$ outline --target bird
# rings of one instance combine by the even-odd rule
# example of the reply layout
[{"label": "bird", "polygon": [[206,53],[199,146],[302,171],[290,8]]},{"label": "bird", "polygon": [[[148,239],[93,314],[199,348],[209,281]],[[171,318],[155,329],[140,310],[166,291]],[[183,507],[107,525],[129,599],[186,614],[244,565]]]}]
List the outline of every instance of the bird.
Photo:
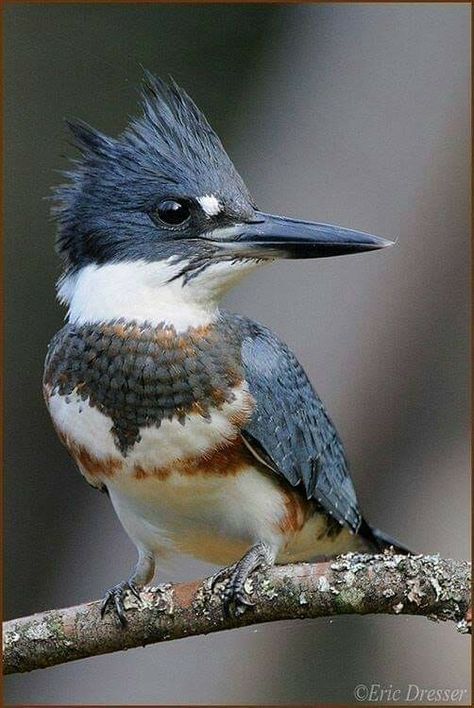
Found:
[{"label": "bird", "polygon": [[111,613],[126,627],[125,597],[136,595],[153,580],[156,566],[177,553],[192,556],[221,567],[212,580],[212,589],[220,588],[226,613],[245,611],[253,605],[245,584],[251,573],[278,563],[291,563],[353,551],[380,553],[389,548],[408,554],[407,548],[369,524],[361,513],[343,445],[331,419],[296,356],[267,326],[221,308],[220,299],[247,274],[277,259],[319,258],[373,251],[392,245],[392,241],[347,228],[277,216],[260,211],[213,129],[187,93],[172,79],[165,81],[146,71],[142,80],[141,109],[118,137],[110,137],[77,119],[68,122],[79,155],[65,173],[65,182],[54,189],[52,212],[57,223],[56,249],[63,263],[57,287],[58,301],[67,308],[66,325],[52,337],[46,357],[43,382],[44,396],[55,430],[88,483],[107,494],[123,527],[138,551],[138,560],[129,577],[104,593],[101,616]]}]

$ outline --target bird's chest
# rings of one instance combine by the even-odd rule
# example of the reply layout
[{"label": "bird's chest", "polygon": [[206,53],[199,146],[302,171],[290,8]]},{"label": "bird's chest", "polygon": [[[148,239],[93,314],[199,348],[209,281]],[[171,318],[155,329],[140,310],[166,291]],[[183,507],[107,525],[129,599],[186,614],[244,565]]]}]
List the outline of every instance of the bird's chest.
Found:
[{"label": "bird's chest", "polygon": [[[173,416],[155,424],[139,427],[139,437],[125,453],[118,448],[111,418],[75,392],[65,396],[56,391],[48,397],[49,409],[60,436],[89,483],[100,488],[106,487],[119,519],[134,542],[162,555],[175,550],[201,557],[211,560],[236,560],[245,550],[245,540],[248,536],[248,499],[255,507],[252,519],[259,519],[260,512],[257,508],[262,501],[269,505],[267,485],[272,493],[276,484],[265,482],[258,473],[253,472],[254,461],[239,435],[241,425],[251,414],[252,400],[243,384],[234,387],[232,400],[219,406],[210,406],[206,416],[196,412],[186,413],[182,422]],[[230,537],[223,556],[214,549],[216,531]],[[271,510],[272,520],[278,518],[282,504],[275,494],[276,511]],[[217,544],[222,555],[222,544]]]},{"label": "bird's chest", "polygon": [[[238,337],[209,327],[193,330],[179,336],[170,328],[147,328],[115,323],[98,327],[67,328],[53,342],[46,364],[44,380],[45,397],[57,431],[88,481],[98,487],[106,486],[122,524],[136,544],[162,555],[173,549],[219,563],[237,560],[254,541],[263,539],[277,549],[301,530],[311,512],[310,504],[266,470],[245,445],[239,433],[251,418],[255,404],[244,377],[240,357],[241,342]],[[291,557],[303,557],[297,548]]]},{"label": "bird's chest", "polygon": [[58,432],[88,478],[94,477],[112,480],[125,476],[139,480],[146,477],[167,478],[172,474],[197,474],[204,460],[208,461],[234,442],[240,430],[252,413],[253,401],[244,381],[236,342],[214,327],[196,328],[178,336],[172,327],[139,327],[134,324],[111,323],[107,325],[82,327],[69,330],[48,357],[44,379],[45,395],[50,412]]}]

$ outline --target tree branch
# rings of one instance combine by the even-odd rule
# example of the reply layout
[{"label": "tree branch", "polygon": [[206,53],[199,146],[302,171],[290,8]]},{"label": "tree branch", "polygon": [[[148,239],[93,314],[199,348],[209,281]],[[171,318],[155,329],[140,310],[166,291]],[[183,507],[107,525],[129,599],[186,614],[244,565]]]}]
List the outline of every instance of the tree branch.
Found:
[{"label": "tree branch", "polygon": [[344,614],[401,614],[422,615],[434,620],[450,620],[457,623],[458,630],[464,633],[470,632],[470,617],[466,614],[470,605],[470,563],[441,559],[437,556],[404,556],[387,553],[383,555],[348,554],[324,563],[276,566],[264,572],[256,572],[247,583],[246,590],[255,605],[239,616],[225,617],[218,585],[211,593],[208,581],[148,588],[141,593],[141,603],[131,595],[126,601],[128,626],[123,630],[114,615],[109,614],[101,620],[98,601],[70,608],[48,611],[4,623],[4,673],[8,674],[48,667],[79,659],[159,642],[277,620],[325,617]]}]

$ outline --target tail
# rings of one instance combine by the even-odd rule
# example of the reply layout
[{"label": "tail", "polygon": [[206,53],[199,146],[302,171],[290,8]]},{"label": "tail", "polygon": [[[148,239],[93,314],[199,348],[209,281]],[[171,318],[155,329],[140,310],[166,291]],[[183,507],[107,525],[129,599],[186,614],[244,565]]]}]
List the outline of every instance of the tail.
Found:
[{"label": "tail", "polygon": [[361,536],[368,542],[370,549],[378,553],[382,553],[386,550],[393,549],[394,552],[405,555],[414,555],[414,553],[406,547],[385,533],[371,526],[363,519],[357,534]]}]

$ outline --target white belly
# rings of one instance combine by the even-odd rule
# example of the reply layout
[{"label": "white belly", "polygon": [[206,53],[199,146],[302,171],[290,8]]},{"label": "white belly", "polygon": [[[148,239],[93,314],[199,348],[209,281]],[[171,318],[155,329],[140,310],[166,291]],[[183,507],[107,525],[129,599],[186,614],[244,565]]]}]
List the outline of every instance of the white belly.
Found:
[{"label": "white belly", "polygon": [[211,475],[187,476],[176,473],[161,481],[151,476],[138,482],[128,479],[107,485],[113,505],[125,529],[133,540],[144,547],[152,549],[158,557],[175,551],[191,555],[210,562],[221,564],[233,562],[241,557],[250,546],[259,541],[265,541],[277,550],[283,541],[279,524],[285,513],[284,499],[277,482],[254,468],[246,467],[236,475],[220,476]]},{"label": "white belly", "polygon": [[[184,426],[176,420],[162,422],[160,427],[150,427],[140,430],[141,438],[124,457],[117,448],[111,430],[113,421],[75,394],[67,397],[55,394],[46,398],[55,425],[75,457],[84,475],[93,483],[106,483],[114,509],[126,531],[137,547],[151,551],[158,557],[177,552],[188,554],[216,564],[227,564],[240,558],[254,542],[264,541],[272,547],[280,561],[304,560],[319,554],[330,555],[349,549],[353,538],[344,531],[334,539],[316,540],[323,535],[324,518],[319,515],[312,516],[296,533],[284,531],[288,498],[276,475],[264,472],[258,462],[242,466],[237,470],[223,464],[220,473],[207,474],[201,465],[199,473],[183,472],[183,460],[210,455],[214,450],[224,449],[239,437],[239,423],[252,412],[252,400],[244,386],[236,390],[235,400],[211,411],[210,421],[194,414],[187,416]],[[87,456],[82,459],[78,451],[87,449]]]},{"label": "white belly", "polygon": [[325,536],[326,520],[323,515],[315,514],[294,533],[285,533],[282,529],[286,515],[285,497],[277,481],[263,474],[259,469],[248,467],[236,477],[203,477],[198,480],[174,475],[164,482],[146,478],[142,487],[128,490],[124,487],[109,486],[110,495],[117,514],[126,531],[137,547],[153,550],[156,557],[165,557],[171,553],[179,552],[219,565],[225,565],[239,560],[254,543],[263,541],[273,548],[277,562],[283,563],[310,560],[318,556],[332,556],[352,550],[364,550],[360,540],[345,528],[335,537]]},{"label": "white belly", "polygon": [[[106,484],[112,503],[126,531],[137,546],[152,550],[157,556],[177,551],[219,563],[234,560],[244,553],[252,543],[262,539],[277,547],[281,543],[278,525],[285,512],[284,502],[278,482],[250,466],[236,472],[223,469],[221,474],[182,474],[182,461],[224,449],[238,437],[242,419],[251,414],[253,402],[245,387],[241,386],[235,392],[235,400],[211,411],[210,420],[194,414],[187,416],[184,426],[175,419],[162,421],[161,426],[140,429],[140,439],[124,457],[117,448],[111,430],[113,421],[75,394],[66,397],[55,394],[47,397],[50,412],[56,427],[75,456],[83,473],[90,482],[98,484],[91,474],[100,476],[99,463],[93,471],[80,463],[81,457],[75,451],[85,448],[94,461],[105,461],[101,482]],[[107,466],[112,467],[112,473],[107,474]]]}]

